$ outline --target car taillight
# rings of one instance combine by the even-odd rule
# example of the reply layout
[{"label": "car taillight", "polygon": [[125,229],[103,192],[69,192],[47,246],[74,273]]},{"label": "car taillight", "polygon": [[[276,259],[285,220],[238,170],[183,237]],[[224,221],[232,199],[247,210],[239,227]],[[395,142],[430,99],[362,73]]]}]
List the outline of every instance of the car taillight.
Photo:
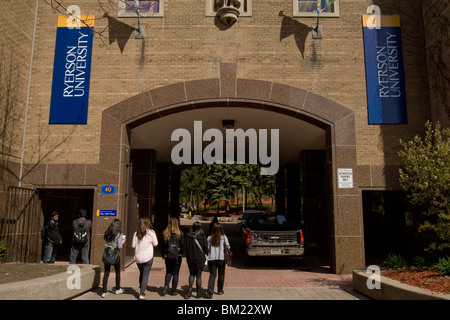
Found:
[{"label": "car taillight", "polygon": [[251,246],[252,244],[252,240],[251,233],[252,232],[248,231],[246,237],[246,244],[247,246]]},{"label": "car taillight", "polygon": [[304,235],[302,230],[299,230],[298,233],[298,243],[301,245],[299,246],[304,246]]}]

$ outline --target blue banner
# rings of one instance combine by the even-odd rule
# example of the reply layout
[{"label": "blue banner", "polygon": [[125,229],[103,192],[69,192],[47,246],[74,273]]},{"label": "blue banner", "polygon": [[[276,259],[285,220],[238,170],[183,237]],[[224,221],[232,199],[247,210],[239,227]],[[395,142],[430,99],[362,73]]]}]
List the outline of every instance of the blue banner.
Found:
[{"label": "blue banner", "polygon": [[[59,15],[58,20],[54,61],[52,89],[49,122],[51,124],[87,124],[89,92],[93,35],[91,28],[84,26],[76,28],[69,28],[67,22],[67,17]],[[94,23],[94,18],[86,19],[92,28]],[[84,20],[86,17],[80,17]]]},{"label": "blue banner", "polygon": [[368,22],[369,16],[365,15],[363,19],[365,59],[368,108],[368,120],[369,124],[407,124],[407,112],[404,73],[400,20],[398,16],[382,16],[377,26],[369,26]]}]

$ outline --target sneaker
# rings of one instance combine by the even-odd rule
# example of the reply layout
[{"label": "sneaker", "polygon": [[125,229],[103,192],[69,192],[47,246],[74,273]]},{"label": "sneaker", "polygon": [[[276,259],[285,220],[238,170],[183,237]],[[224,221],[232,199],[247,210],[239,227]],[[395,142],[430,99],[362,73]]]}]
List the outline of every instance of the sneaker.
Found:
[{"label": "sneaker", "polygon": [[176,291],[172,291],[171,295],[174,296],[178,295],[178,292]]},{"label": "sneaker", "polygon": [[140,295],[139,298],[139,300],[146,300],[147,299],[144,295]]},{"label": "sneaker", "polygon": [[101,297],[102,295],[102,298],[106,298],[106,293],[102,293]]},{"label": "sneaker", "polygon": [[191,296],[192,298],[192,288],[190,288],[187,290],[186,297],[188,300]]},{"label": "sneaker", "polygon": [[115,291],[115,293],[116,295],[121,294],[124,292],[122,288],[119,288],[119,289]]},{"label": "sneaker", "polygon": [[219,291],[218,293],[219,295],[223,295],[224,293],[224,291]]},{"label": "sneaker", "polygon": [[165,296],[167,293],[169,289],[169,288],[165,286],[162,291],[161,294],[163,296]]}]

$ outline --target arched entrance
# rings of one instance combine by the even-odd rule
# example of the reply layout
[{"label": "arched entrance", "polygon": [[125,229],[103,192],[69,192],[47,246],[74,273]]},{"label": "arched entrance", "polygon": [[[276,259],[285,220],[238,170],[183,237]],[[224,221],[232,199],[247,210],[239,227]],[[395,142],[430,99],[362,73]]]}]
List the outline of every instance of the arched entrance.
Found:
[{"label": "arched entrance", "polygon": [[[102,121],[99,164],[88,168],[97,178],[98,184],[117,184],[117,192],[114,196],[97,194],[95,205],[97,209],[116,209],[119,218],[131,223],[136,223],[128,218],[130,210],[137,209],[129,207],[130,189],[130,155],[132,148],[130,143],[132,130],[152,121],[184,112],[212,109],[221,110],[243,109],[268,112],[294,118],[325,131],[324,147],[325,159],[329,169],[327,173],[328,189],[326,202],[331,246],[331,265],[334,273],[347,273],[364,265],[361,202],[356,183],[350,188],[340,188],[338,182],[338,169],[352,169],[354,183],[357,165],[356,154],[355,121],[353,112],[344,106],[320,96],[298,88],[272,82],[248,79],[239,79],[236,75],[236,64],[232,63],[221,63],[220,78],[188,81],[162,87],[145,92],[114,105],[103,112]],[[102,242],[101,235],[111,221],[95,216],[94,263],[101,260]],[[156,156],[150,151],[144,151],[146,169],[137,173],[149,181],[154,181]],[[152,190],[148,189],[139,203],[152,206]]]}]

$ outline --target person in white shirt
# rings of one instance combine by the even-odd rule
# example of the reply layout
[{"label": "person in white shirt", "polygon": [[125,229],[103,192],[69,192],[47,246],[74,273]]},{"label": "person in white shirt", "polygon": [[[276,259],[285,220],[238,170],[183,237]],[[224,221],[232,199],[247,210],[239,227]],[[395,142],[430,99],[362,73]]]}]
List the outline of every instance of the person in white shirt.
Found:
[{"label": "person in white shirt", "polygon": [[225,258],[224,249],[225,245],[229,250],[230,245],[227,237],[224,232],[222,225],[218,223],[215,223],[212,228],[212,234],[207,238],[208,244],[208,264],[210,272],[210,275],[208,283],[208,288],[205,294],[207,298],[212,298],[213,294],[216,277],[218,278],[218,293],[219,295],[223,294],[225,271]]},{"label": "person in white shirt", "polygon": [[145,300],[145,291],[148,283],[149,275],[153,262],[154,251],[154,247],[158,246],[158,242],[156,234],[152,227],[150,220],[147,218],[141,218],[136,232],[134,233],[132,243],[132,247],[135,248],[135,255],[134,257],[140,273],[139,275],[140,291],[139,300]]}]

